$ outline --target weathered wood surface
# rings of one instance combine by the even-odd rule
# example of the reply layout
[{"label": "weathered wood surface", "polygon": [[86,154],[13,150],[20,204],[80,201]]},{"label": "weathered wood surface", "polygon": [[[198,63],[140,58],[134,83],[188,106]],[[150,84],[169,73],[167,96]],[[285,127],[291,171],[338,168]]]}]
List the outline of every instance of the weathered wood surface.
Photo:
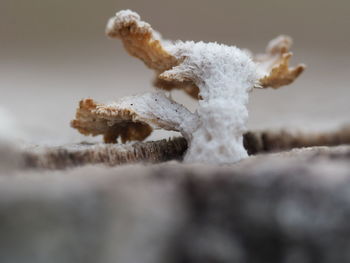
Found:
[{"label": "weathered wood surface", "polygon": [[[95,164],[102,163],[111,166],[122,164],[143,162],[146,163],[158,163],[171,160],[181,160],[187,148],[187,144],[184,138],[178,137],[173,139],[150,142],[127,144],[82,144],[68,145],[57,147],[31,147],[26,149],[23,154],[23,164],[24,168],[39,168],[60,169],[89,164]],[[248,132],[244,135],[244,144],[249,154],[253,154],[273,152],[288,150],[295,148],[317,146],[333,146],[345,144],[350,144],[350,128],[346,127],[337,131],[326,133],[294,133],[283,131],[276,131]]]}]

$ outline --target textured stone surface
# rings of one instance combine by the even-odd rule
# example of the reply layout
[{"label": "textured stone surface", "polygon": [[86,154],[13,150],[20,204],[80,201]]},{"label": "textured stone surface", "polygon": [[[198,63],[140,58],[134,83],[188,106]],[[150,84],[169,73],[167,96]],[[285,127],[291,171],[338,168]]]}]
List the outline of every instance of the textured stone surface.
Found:
[{"label": "textured stone surface", "polygon": [[326,262],[349,262],[350,228],[348,221],[350,214],[350,146],[343,146],[333,148],[325,147],[308,148],[277,154],[260,155],[231,166],[184,165],[174,162],[157,165],[138,165],[113,167],[89,166],[63,171],[14,171],[0,176],[0,262],[133,262]]}]

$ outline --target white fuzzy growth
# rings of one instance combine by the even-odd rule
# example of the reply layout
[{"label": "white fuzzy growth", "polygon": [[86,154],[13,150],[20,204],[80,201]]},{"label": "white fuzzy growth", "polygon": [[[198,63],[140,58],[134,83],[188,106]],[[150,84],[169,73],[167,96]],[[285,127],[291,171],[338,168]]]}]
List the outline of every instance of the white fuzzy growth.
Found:
[{"label": "white fuzzy growth", "polygon": [[256,68],[256,64],[252,62],[248,55],[244,52],[235,47],[231,47],[214,43],[209,43],[179,42],[169,51],[179,58],[184,58],[183,63],[164,73],[164,75],[175,76],[179,79],[192,79],[200,89],[200,95],[203,99],[199,101],[199,106],[197,112],[199,118],[198,125],[192,135],[192,141],[189,142],[189,148],[185,157],[185,162],[229,163],[237,162],[248,155],[243,145],[243,134],[246,129],[246,124],[248,116],[247,106],[248,98],[248,93],[259,79]]}]

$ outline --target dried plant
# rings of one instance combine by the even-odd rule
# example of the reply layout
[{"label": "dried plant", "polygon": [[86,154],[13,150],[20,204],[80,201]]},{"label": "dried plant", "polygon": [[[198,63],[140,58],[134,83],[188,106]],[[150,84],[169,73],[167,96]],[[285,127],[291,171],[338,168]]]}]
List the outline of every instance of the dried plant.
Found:
[{"label": "dried plant", "polygon": [[111,143],[117,141],[119,136],[123,142],[131,140],[143,140],[151,133],[152,129],[162,129],[178,131],[185,137],[189,146],[184,158],[185,162],[232,163],[238,161],[247,156],[246,150],[243,146],[243,134],[248,116],[247,105],[249,92],[256,88],[277,88],[291,83],[304,71],[304,66],[300,65],[294,68],[289,68],[291,39],[285,36],[281,36],[271,41],[268,46],[265,54],[255,56],[235,47],[215,43],[171,41],[163,40],[158,32],[154,31],[148,23],[141,21],[139,15],[129,10],[125,10],[117,13],[108,23],[106,31],[108,36],[122,40],[127,51],[132,55],[142,60],[145,64],[156,72],[155,86],[164,90],[181,89],[194,98],[198,100],[198,109],[193,113],[183,106],[177,103],[161,92],[147,93],[143,95],[128,97],[114,103],[106,105],[96,103],[90,99],[81,101],[76,115],[76,119],[72,121],[72,127],[76,128],[82,133],[88,135],[103,135],[105,142]]}]

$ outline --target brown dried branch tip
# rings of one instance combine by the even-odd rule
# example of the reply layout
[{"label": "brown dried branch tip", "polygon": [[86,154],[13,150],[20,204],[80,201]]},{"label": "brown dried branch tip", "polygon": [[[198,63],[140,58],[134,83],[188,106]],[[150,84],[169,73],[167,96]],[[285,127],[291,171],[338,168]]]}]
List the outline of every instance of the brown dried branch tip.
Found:
[{"label": "brown dried branch tip", "polygon": [[148,136],[153,128],[180,131],[188,142],[189,148],[183,160],[190,162],[232,163],[246,157],[247,153],[243,146],[243,135],[248,114],[246,106],[248,99],[248,93],[255,87],[270,87],[275,88],[289,84],[295,80],[305,68],[302,64],[293,69],[288,67],[291,56],[289,50],[291,43],[290,37],[281,36],[271,41],[265,55],[250,56],[245,52],[233,46],[222,45],[215,43],[168,41],[162,39],[159,33],[153,30],[148,23],[141,21],[139,15],[129,10],[119,11],[109,22],[106,31],[110,37],[121,39],[127,51],[132,55],[142,60],[145,64],[156,72],[156,79],[154,83],[157,87],[165,90],[182,89],[193,97],[199,99],[199,106],[196,112],[192,113],[183,106],[173,101],[162,93],[152,93],[125,98],[118,102],[107,105],[97,104],[90,100],[84,100],[80,103],[75,120],[71,122],[72,126],[84,134],[97,135],[102,134],[106,142],[116,142],[117,137],[121,137],[122,142],[133,140],[143,140]]}]

